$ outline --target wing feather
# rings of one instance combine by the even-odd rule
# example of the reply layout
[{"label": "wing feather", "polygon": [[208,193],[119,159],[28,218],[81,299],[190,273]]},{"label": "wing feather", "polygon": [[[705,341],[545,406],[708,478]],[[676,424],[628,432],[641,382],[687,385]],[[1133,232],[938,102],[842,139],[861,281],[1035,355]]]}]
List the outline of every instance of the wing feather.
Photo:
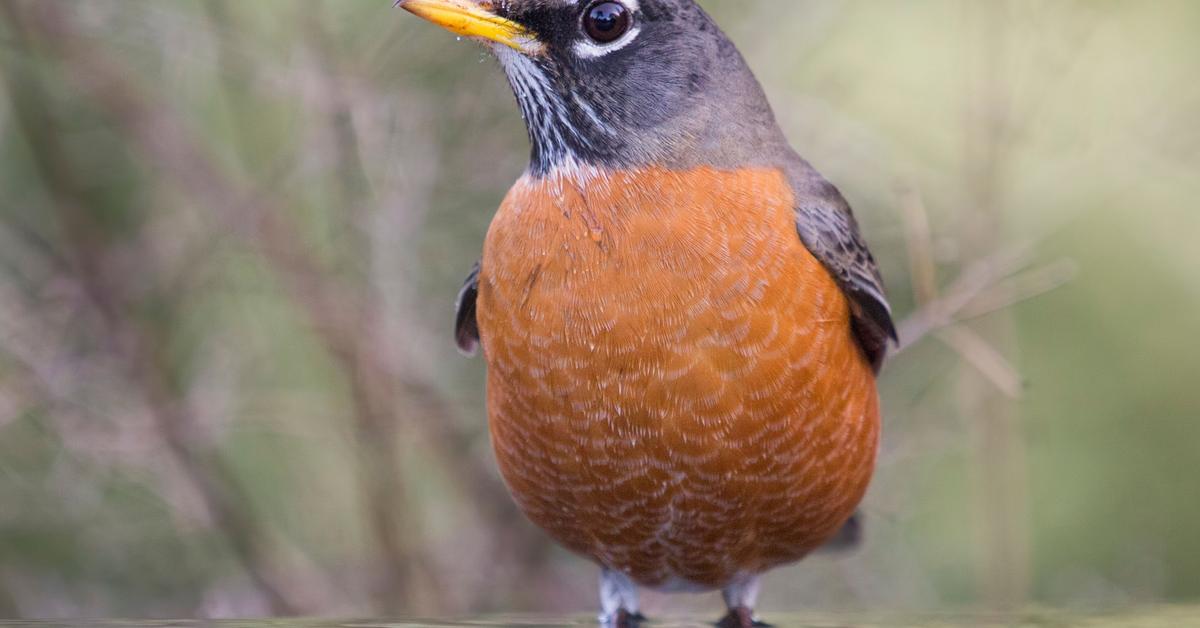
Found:
[{"label": "wing feather", "polygon": [[877,372],[882,365],[890,341],[897,341],[897,334],[879,270],[874,259],[862,237],[851,209],[839,192],[832,184],[821,180],[798,196],[796,225],[801,240],[814,256],[826,267],[849,299],[853,316],[852,325],[857,338],[867,357]]},{"label": "wing feather", "polygon": [[478,284],[481,267],[480,262],[476,262],[459,292],[456,303],[456,315],[455,338],[458,348],[464,355],[471,356],[476,355],[480,342],[480,338],[476,315],[476,302],[478,295]]}]

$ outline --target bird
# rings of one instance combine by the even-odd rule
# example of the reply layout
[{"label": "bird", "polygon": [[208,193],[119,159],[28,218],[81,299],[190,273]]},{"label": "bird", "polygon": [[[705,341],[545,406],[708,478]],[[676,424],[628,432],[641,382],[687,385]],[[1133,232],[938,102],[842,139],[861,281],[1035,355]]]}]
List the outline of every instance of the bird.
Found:
[{"label": "bird", "polygon": [[459,293],[454,332],[460,351],[485,357],[487,418],[498,468],[519,508],[557,543],[600,566],[600,624],[622,628],[640,624],[639,590],[722,593],[728,612],[717,625],[741,628],[759,625],[755,609],[762,576],[772,569],[798,561],[829,542],[858,537],[857,511],[873,475],[880,437],[879,370],[897,336],[880,271],[841,192],[791,148],[757,79],[734,44],[695,0],[398,0],[397,6],[490,49],[512,88],[530,139],[530,162],[496,209],[480,257]]}]

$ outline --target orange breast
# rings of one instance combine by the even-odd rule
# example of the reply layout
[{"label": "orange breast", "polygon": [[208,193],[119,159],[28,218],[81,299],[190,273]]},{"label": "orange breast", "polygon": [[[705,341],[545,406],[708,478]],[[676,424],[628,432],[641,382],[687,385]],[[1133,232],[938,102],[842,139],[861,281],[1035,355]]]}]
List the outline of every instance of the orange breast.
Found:
[{"label": "orange breast", "polygon": [[793,195],[780,172],[765,169],[731,172],[702,169],[684,172],[660,170],[598,174],[582,185],[570,179],[522,180],[512,189],[494,220],[485,245],[478,304],[478,320],[488,366],[488,418],[501,470],[524,513],[569,549],[627,573],[643,586],[717,588],[741,573],[757,573],[804,556],[836,531],[860,502],[873,470],[880,421],[873,373],[852,337],[847,300],[822,266],[801,243],[794,228]]}]

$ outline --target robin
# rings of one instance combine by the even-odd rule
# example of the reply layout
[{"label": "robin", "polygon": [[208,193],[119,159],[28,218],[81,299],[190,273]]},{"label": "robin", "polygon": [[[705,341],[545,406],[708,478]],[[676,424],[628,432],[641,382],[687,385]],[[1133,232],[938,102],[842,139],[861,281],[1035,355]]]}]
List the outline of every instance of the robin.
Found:
[{"label": "robin", "polygon": [[895,331],[877,267],[840,192],[790,148],[756,79],[733,44],[693,0],[398,0],[399,7],[490,47],[506,73],[524,118],[532,147],[529,167],[503,200],[487,235],[481,260],[463,287],[458,304],[456,340],[466,353],[481,347],[488,367],[487,406],[493,445],[502,474],[524,513],[561,544],[601,565],[602,624],[627,627],[640,621],[638,587],[670,592],[721,590],[729,609],[720,626],[751,627],[761,574],[800,559],[844,531],[867,488],[877,453],[880,418],[876,376]]}]

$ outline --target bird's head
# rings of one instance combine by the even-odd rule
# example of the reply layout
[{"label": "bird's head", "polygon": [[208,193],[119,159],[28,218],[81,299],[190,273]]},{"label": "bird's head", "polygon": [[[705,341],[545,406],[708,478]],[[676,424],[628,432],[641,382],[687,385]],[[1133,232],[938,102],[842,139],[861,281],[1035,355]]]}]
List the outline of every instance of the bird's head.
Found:
[{"label": "bird's head", "polygon": [[460,35],[476,39],[488,45],[502,64],[521,108],[532,144],[530,174],[540,177],[564,167],[635,167],[649,164],[670,167],[746,165],[788,151],[759,85],[734,46],[694,0],[398,0],[398,6]]}]

